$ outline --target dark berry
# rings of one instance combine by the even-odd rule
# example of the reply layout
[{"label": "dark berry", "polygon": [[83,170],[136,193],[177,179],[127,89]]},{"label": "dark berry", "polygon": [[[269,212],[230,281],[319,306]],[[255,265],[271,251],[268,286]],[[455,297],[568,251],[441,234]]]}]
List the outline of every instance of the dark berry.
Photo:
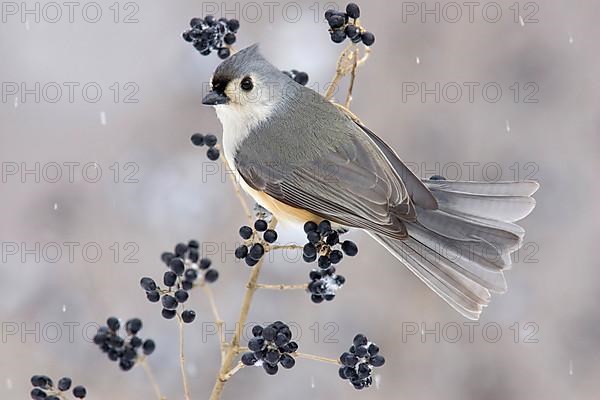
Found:
[{"label": "dark berry", "polygon": [[259,260],[256,260],[252,258],[249,256],[248,255],[245,259],[246,264],[250,267],[253,267],[258,264]]},{"label": "dark berry", "polygon": [[325,300],[324,299],[321,295],[316,294],[312,294],[314,295],[311,295],[311,301],[317,304],[321,303]]},{"label": "dark berry", "polygon": [[240,24],[238,20],[236,19],[232,19],[228,21],[227,26],[230,31],[234,33],[236,33],[238,30],[240,26]]},{"label": "dark berry", "polygon": [[368,343],[367,337],[365,335],[361,334],[357,334],[354,338],[353,340],[353,344],[355,347],[364,346]]},{"label": "dark berry", "polygon": [[196,313],[192,310],[186,310],[182,312],[181,317],[184,323],[189,323],[193,322],[196,316]]},{"label": "dark berry", "polygon": [[331,32],[331,40],[335,43],[341,43],[346,39],[346,35],[344,31],[344,30],[339,29]]},{"label": "dark berry", "polygon": [[318,243],[321,239],[321,234],[317,232],[313,231],[307,233],[307,238],[310,243],[314,244]]},{"label": "dark berry", "polygon": [[268,375],[273,375],[277,374],[278,370],[278,366],[276,365],[272,365],[266,362],[263,365],[263,367]]},{"label": "dark berry", "polygon": [[199,249],[199,242],[195,240],[190,240],[188,243],[188,247],[191,249]]},{"label": "dark berry", "polygon": [[348,256],[356,256],[358,252],[358,249],[355,243],[351,241],[347,240],[342,243],[342,249],[344,253]]},{"label": "dark berry", "polygon": [[140,282],[141,287],[146,291],[148,292],[156,290],[157,287],[155,281],[152,279],[148,277],[143,277]]},{"label": "dark berry", "polygon": [[340,28],[345,24],[346,20],[345,17],[341,14],[338,13],[331,15],[328,21],[331,28],[336,29]]},{"label": "dark berry", "polygon": [[200,18],[192,18],[190,22],[190,27],[194,28],[201,25],[202,23],[202,19]]},{"label": "dark berry", "polygon": [[216,23],[215,17],[212,15],[207,15],[204,19],[204,23],[209,26],[214,26]]},{"label": "dark berry", "polygon": [[185,269],[185,265],[183,260],[181,258],[177,257],[172,259],[169,264],[169,268],[176,274],[178,275],[182,275]]},{"label": "dark berry", "polygon": [[319,223],[318,230],[322,235],[325,235],[332,231],[332,227],[330,222],[326,220],[324,220]]},{"label": "dark berry", "polygon": [[334,231],[332,231],[327,237],[326,242],[328,245],[333,246],[339,243],[339,236],[338,232]]},{"label": "dark berry", "polygon": [[369,32],[364,32],[362,35],[362,39],[363,43],[367,46],[370,46],[374,44],[375,42],[375,37],[373,33]]},{"label": "dark berry", "polygon": [[326,269],[330,267],[331,265],[331,261],[329,257],[327,256],[320,256],[318,259],[318,266],[323,269]]},{"label": "dark berry", "polygon": [[47,399],[47,394],[42,390],[38,388],[35,388],[31,390],[30,395],[33,400],[42,400]]},{"label": "dark berry", "polygon": [[188,247],[186,244],[182,243],[178,243],[175,248],[175,254],[179,257],[183,257],[186,253],[188,251]]},{"label": "dark berry", "polygon": [[175,317],[176,313],[176,311],[172,309],[163,308],[161,312],[161,315],[166,319],[172,319]]},{"label": "dark berry", "polygon": [[164,295],[162,298],[162,304],[165,309],[174,310],[177,308],[178,304],[177,300],[173,296],[169,295]]},{"label": "dark berry", "polygon": [[139,348],[142,344],[143,343],[141,339],[139,337],[135,336],[134,336],[130,339],[129,343],[134,349],[137,348]]},{"label": "dark berry", "polygon": [[248,352],[246,353],[244,353],[241,358],[242,363],[247,366],[253,366],[258,361],[254,354],[255,353]]},{"label": "dark berry", "polygon": [[131,335],[135,335],[136,334],[141,330],[142,326],[142,321],[138,318],[134,318],[127,321],[125,327],[126,331]]},{"label": "dark berry", "polygon": [[370,344],[368,348],[368,353],[372,356],[373,356],[377,355],[379,351],[379,347],[375,344]]},{"label": "dark berry", "polygon": [[254,337],[257,337],[262,335],[263,329],[261,326],[257,325],[252,328],[252,333]]},{"label": "dark berry", "polygon": [[244,245],[242,245],[235,250],[235,257],[239,259],[241,259],[245,258],[248,254],[248,247]]},{"label": "dark berry", "polygon": [[287,369],[293,368],[295,364],[295,359],[291,356],[289,354],[285,354],[281,356],[280,363],[282,366],[283,367]]},{"label": "dark berry", "polygon": [[175,284],[177,279],[177,275],[172,271],[168,271],[164,273],[163,279],[163,283],[168,287],[173,287]]},{"label": "dark berry", "polygon": [[261,219],[258,219],[254,224],[255,229],[260,232],[263,232],[267,230],[268,229],[268,225],[266,221]]},{"label": "dark berry", "polygon": [[110,330],[114,332],[118,331],[120,327],[120,323],[118,319],[115,317],[111,317],[107,319],[107,325]]},{"label": "dark berry", "polygon": [[318,228],[318,225],[314,222],[310,221],[305,223],[303,228],[306,234],[307,233],[312,232],[316,232]]},{"label": "dark berry", "polygon": [[277,334],[277,330],[272,326],[267,326],[267,327],[263,329],[262,335],[265,340],[269,341],[273,341],[275,338]]},{"label": "dark berry", "polygon": [[337,11],[332,9],[330,9],[325,12],[325,18],[328,22],[333,15],[337,13]]},{"label": "dark berry", "polygon": [[371,357],[369,361],[374,367],[380,367],[384,365],[385,363],[385,359],[384,357],[379,355],[374,355],[376,356]]},{"label": "dark berry", "polygon": [[333,250],[330,255],[329,257],[332,264],[337,264],[341,261],[343,257],[343,253],[339,250]]},{"label": "dark berry", "polygon": [[181,288],[184,290],[188,291],[192,289],[194,285],[192,281],[185,280],[181,282]]},{"label": "dark berry", "polygon": [[236,36],[235,34],[230,32],[230,33],[225,34],[224,39],[223,39],[225,44],[230,45],[234,44],[236,41]]},{"label": "dark berry", "polygon": [[216,136],[212,134],[209,134],[204,137],[204,143],[209,147],[213,147],[217,144],[218,140]]},{"label": "dark berry", "polygon": [[157,291],[150,291],[152,292],[147,292],[146,295],[147,298],[150,302],[155,303],[159,301],[160,299],[160,293]]},{"label": "dark berry", "polygon": [[257,352],[263,349],[265,345],[265,341],[264,339],[259,337],[255,337],[255,338],[250,339],[248,343],[248,348],[252,351]]},{"label": "dark berry", "polygon": [[145,341],[144,342],[142,346],[143,353],[146,355],[149,355],[153,353],[156,347],[155,343],[153,340],[149,339]]},{"label": "dark berry", "polygon": [[124,371],[128,371],[132,369],[135,363],[133,361],[124,359],[120,359],[122,360],[119,363],[119,367]]},{"label": "dark berry", "polygon": [[72,384],[72,382],[71,378],[66,377],[62,377],[58,382],[58,386],[57,386],[60,391],[65,391],[69,390]]},{"label": "dark berry", "polygon": [[354,3],[349,3],[346,7],[346,12],[349,17],[354,19],[358,19],[360,16],[360,9],[358,5]]},{"label": "dark berry", "polygon": [[273,230],[269,229],[265,231],[263,235],[264,240],[268,243],[273,243],[277,240],[278,236],[278,234]]},{"label": "dark berry", "polygon": [[196,280],[198,276],[198,274],[196,270],[190,268],[185,271],[184,276],[186,280],[192,282]]},{"label": "dark berry", "polygon": [[253,232],[252,228],[251,228],[247,226],[240,227],[239,234],[243,239],[248,240],[252,236]]},{"label": "dark berry", "polygon": [[260,260],[260,259],[264,254],[264,247],[260,244],[256,243],[250,248],[249,253],[249,257],[254,260]]},{"label": "dark berry", "polygon": [[204,258],[200,260],[199,267],[201,270],[205,270],[209,268],[210,268],[211,264],[212,264],[211,260],[207,258]]},{"label": "dark berry", "polygon": [[307,73],[305,72],[300,72],[295,75],[294,80],[299,84],[303,86],[305,86],[308,82],[309,81],[309,77]]},{"label": "dark berry", "polygon": [[168,265],[169,263],[175,256],[173,253],[169,252],[163,252],[161,256],[161,260],[166,264]]},{"label": "dark berry", "polygon": [[214,161],[218,160],[220,156],[220,152],[217,148],[213,147],[212,147],[207,150],[207,158],[212,161]]},{"label": "dark berry", "polygon": [[225,59],[229,57],[231,53],[230,49],[226,47],[223,47],[218,49],[218,57],[221,59]]},{"label": "dark berry", "polygon": [[87,391],[83,386],[80,385],[73,388],[73,394],[75,397],[81,399],[86,397]]},{"label": "dark berry", "polygon": [[206,282],[211,283],[213,283],[218,279],[219,275],[218,271],[213,269],[210,269],[210,270],[206,272],[205,277]]},{"label": "dark berry", "polygon": [[180,289],[175,292],[174,296],[179,303],[184,303],[188,300],[189,296],[188,292]]},{"label": "dark berry", "polygon": [[203,135],[199,133],[196,133],[191,136],[191,140],[194,146],[202,146],[205,144],[205,140],[204,135]]}]

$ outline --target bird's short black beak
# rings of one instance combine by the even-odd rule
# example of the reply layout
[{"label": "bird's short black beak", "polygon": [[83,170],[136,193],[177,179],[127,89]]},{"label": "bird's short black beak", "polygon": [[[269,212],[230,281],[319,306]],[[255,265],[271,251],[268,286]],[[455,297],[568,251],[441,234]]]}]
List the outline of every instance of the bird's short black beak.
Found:
[{"label": "bird's short black beak", "polygon": [[227,104],[229,101],[228,97],[224,94],[223,93],[219,93],[214,90],[210,92],[203,98],[202,103],[205,105],[211,105],[211,106]]}]

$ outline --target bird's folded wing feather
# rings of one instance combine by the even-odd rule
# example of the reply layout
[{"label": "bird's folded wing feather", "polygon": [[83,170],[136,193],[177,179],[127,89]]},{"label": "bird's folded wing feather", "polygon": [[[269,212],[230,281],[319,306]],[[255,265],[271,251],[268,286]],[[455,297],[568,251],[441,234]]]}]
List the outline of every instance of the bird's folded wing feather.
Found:
[{"label": "bird's folded wing feather", "polygon": [[[289,154],[293,154],[291,162],[274,161],[273,153],[277,151],[277,136],[264,131],[247,139],[247,143],[241,145],[235,157],[236,167],[242,177],[249,186],[293,207],[307,210],[322,217],[343,225],[374,231],[388,236],[404,239],[407,235],[403,221],[415,221],[415,210],[409,192],[418,192],[421,188],[407,188],[396,169],[387,157],[395,156],[393,161],[406,168],[394,154],[386,155],[364,130],[342,115],[343,125],[348,131],[341,140],[339,134],[328,141],[328,128],[322,124],[320,132],[298,132],[286,142],[281,144]],[[310,138],[324,138],[320,146],[310,148]],[[305,135],[308,143],[297,140],[299,135]],[[268,129],[279,129],[272,124]]]}]

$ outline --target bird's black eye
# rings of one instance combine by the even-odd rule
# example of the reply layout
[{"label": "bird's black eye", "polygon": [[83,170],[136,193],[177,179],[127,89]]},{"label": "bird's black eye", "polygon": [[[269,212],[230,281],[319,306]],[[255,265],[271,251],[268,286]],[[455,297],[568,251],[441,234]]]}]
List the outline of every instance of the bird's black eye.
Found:
[{"label": "bird's black eye", "polygon": [[250,77],[246,77],[242,79],[241,84],[241,88],[245,91],[249,91],[253,89],[254,85],[252,80]]}]

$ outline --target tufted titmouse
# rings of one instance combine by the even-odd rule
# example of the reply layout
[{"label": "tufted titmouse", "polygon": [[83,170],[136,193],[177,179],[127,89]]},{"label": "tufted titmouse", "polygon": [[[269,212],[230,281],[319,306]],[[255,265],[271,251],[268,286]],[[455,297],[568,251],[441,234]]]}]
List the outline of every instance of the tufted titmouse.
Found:
[{"label": "tufted titmouse", "polygon": [[474,182],[420,179],[413,174],[386,143],[358,121],[316,92],[297,83],[263,58],[255,44],[235,54],[219,65],[212,78],[212,90],[203,98],[203,104],[214,106],[223,127],[223,151],[229,164],[239,176],[244,190],[279,219],[299,222],[329,220],[340,226],[365,230],[456,310],[469,319],[477,319],[491,297],[490,292],[504,293],[507,288],[503,272],[511,266],[510,254],[521,246],[525,230],[513,223],[528,215],[536,205],[532,196],[539,186],[536,182]]}]

